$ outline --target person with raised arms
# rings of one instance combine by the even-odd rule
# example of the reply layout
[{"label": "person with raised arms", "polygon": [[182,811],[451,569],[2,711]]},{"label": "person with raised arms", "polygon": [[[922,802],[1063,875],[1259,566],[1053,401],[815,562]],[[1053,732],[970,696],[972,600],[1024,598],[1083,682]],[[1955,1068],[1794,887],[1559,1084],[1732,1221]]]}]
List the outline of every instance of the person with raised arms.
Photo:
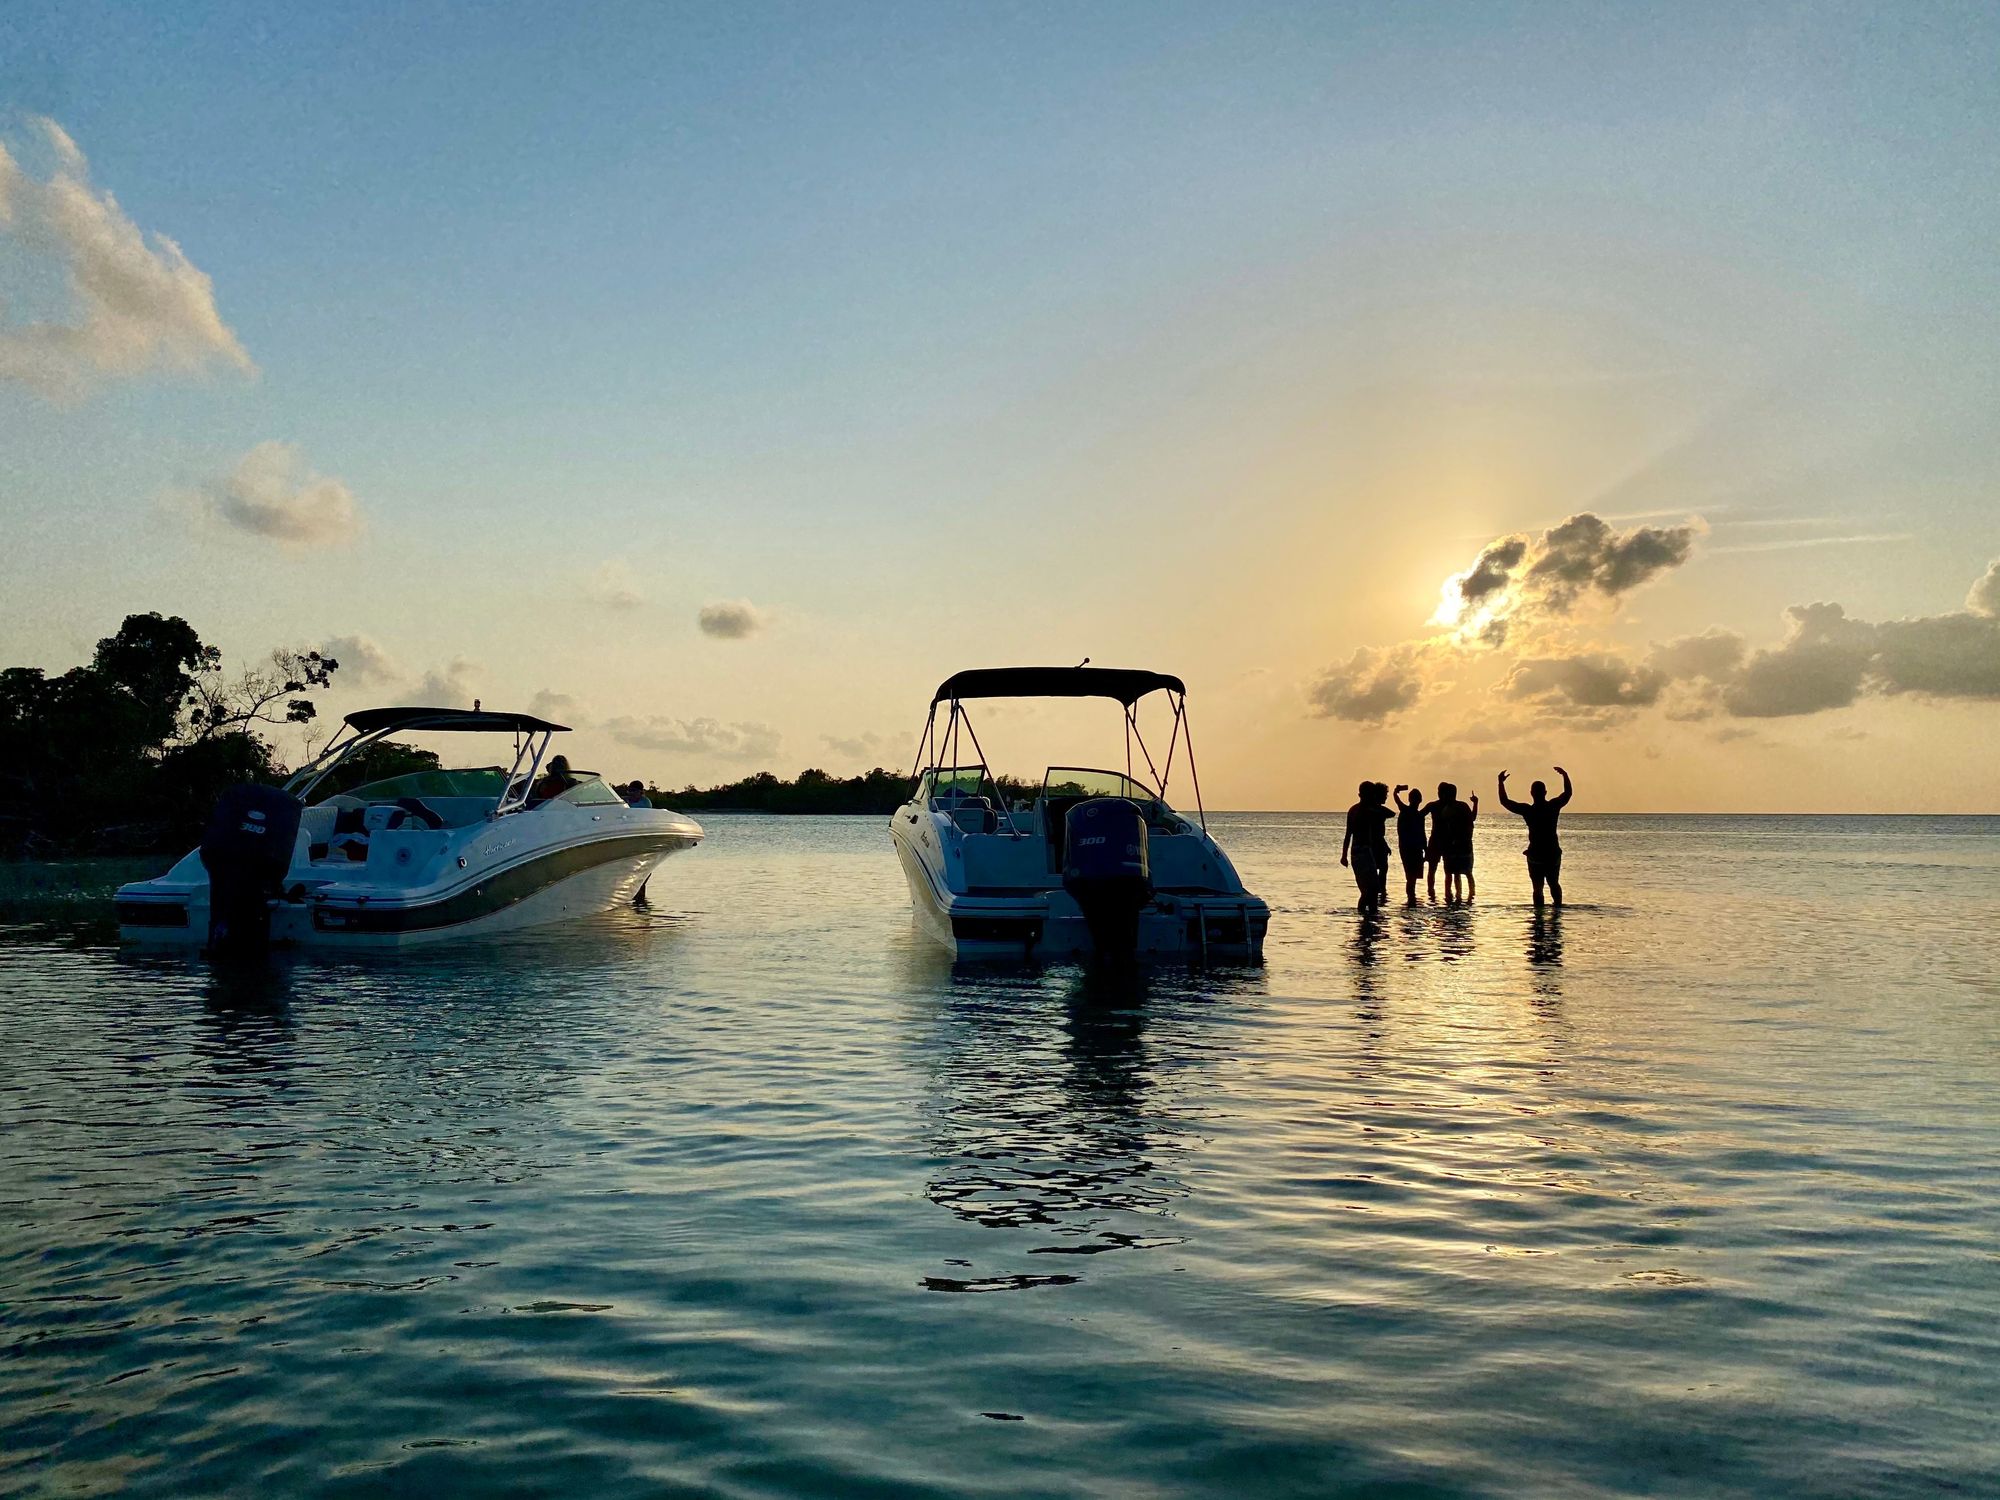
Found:
[{"label": "person with raised arms", "polygon": [[1525,855],[1536,907],[1543,908],[1545,883],[1555,906],[1563,905],[1563,894],[1560,880],[1562,852],[1558,836],[1558,821],[1561,811],[1571,800],[1573,789],[1570,776],[1564,768],[1557,766],[1556,770],[1563,780],[1563,791],[1554,798],[1548,798],[1546,784],[1539,779],[1531,784],[1531,802],[1523,803],[1510,798],[1507,791],[1508,771],[1502,770],[1498,775],[1499,798],[1503,806],[1524,819],[1529,834]]}]

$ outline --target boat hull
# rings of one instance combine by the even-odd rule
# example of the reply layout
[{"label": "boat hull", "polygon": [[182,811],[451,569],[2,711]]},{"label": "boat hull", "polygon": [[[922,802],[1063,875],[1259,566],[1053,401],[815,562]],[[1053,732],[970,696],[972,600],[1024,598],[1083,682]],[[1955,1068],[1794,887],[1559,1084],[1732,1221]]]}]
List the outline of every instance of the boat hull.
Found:
[{"label": "boat hull", "polygon": [[[605,912],[635,901],[662,860],[699,842],[699,827],[687,822],[687,831],[627,834],[542,850],[502,867],[469,875],[453,886],[417,894],[335,887],[272,903],[271,941],[274,946],[359,950],[396,949],[475,939]],[[210,916],[206,881],[175,888],[165,879],[124,887],[117,896],[120,940],[136,945],[200,947],[206,943]]]},{"label": "boat hull", "polygon": [[[1005,893],[955,892],[933,867],[921,846],[903,833],[904,818],[892,824],[891,837],[911,891],[913,919],[918,929],[962,960],[1042,960],[1084,956],[1094,951],[1088,924],[1073,898],[1059,886]],[[1269,922],[1268,904],[1248,892],[1174,891],[1157,894],[1140,913],[1136,953],[1143,958],[1192,961],[1259,962]]]}]

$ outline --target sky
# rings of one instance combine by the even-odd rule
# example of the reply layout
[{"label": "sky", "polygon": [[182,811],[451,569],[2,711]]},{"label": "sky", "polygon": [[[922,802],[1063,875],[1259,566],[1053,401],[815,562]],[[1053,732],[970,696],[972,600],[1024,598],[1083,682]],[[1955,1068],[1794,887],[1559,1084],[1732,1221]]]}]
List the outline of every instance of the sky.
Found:
[{"label": "sky", "polygon": [[[765,770],[907,768],[934,685],[962,667],[1083,660],[1184,676],[1208,807],[1344,807],[1361,777],[1481,787],[1567,765],[1589,810],[2000,811],[2000,203],[2000,13],[1987,6],[1736,5],[234,6],[11,2],[0,30],[0,663],[67,668],[134,610],[182,614],[239,666],[279,646],[330,649],[343,663],[324,711],[409,700],[539,708],[572,725],[575,762],[673,787]],[[974,721],[996,767],[1016,774],[1122,756],[1114,705],[997,705]]]}]

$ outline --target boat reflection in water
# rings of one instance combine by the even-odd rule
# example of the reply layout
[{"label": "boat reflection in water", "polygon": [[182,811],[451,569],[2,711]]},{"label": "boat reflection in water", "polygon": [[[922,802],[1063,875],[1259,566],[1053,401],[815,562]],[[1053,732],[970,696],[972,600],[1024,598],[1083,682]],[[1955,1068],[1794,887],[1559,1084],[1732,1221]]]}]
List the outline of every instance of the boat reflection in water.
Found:
[{"label": "boat reflection in water", "polygon": [[[1020,977],[958,970],[923,1050],[933,1071],[924,1109],[934,1167],[925,1196],[967,1224],[1006,1233],[1004,1241],[979,1241],[979,1259],[949,1258],[946,1273],[923,1276],[923,1287],[948,1293],[1017,1290],[1079,1282],[1090,1258],[1110,1251],[1155,1249],[1182,1243],[1174,1211],[1190,1192],[1182,1172],[1196,1141],[1192,1087],[1213,1048],[1205,1039],[1207,994],[1142,971],[1067,970],[1026,986]],[[1256,990],[1262,976],[1240,971],[1224,987]]]}]

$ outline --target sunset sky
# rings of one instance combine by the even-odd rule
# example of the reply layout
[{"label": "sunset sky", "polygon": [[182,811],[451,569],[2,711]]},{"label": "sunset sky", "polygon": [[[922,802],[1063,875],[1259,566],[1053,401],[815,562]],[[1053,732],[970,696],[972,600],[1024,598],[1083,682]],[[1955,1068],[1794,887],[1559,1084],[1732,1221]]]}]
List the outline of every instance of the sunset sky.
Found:
[{"label": "sunset sky", "polygon": [[[1049,661],[1156,667],[1187,678],[1210,807],[1343,807],[1359,777],[1490,784],[1569,766],[1582,810],[2000,810],[2000,11],[1990,6],[486,6],[455,17],[422,7],[11,4],[0,35],[0,664],[73,666],[131,610],[181,613],[237,663],[279,645],[331,647],[344,664],[329,710],[409,700],[540,707],[576,725],[575,761],[676,786],[768,769],[907,767],[932,687],[958,667]],[[1117,710],[1104,705],[978,720],[1001,769],[1111,759]]]}]

